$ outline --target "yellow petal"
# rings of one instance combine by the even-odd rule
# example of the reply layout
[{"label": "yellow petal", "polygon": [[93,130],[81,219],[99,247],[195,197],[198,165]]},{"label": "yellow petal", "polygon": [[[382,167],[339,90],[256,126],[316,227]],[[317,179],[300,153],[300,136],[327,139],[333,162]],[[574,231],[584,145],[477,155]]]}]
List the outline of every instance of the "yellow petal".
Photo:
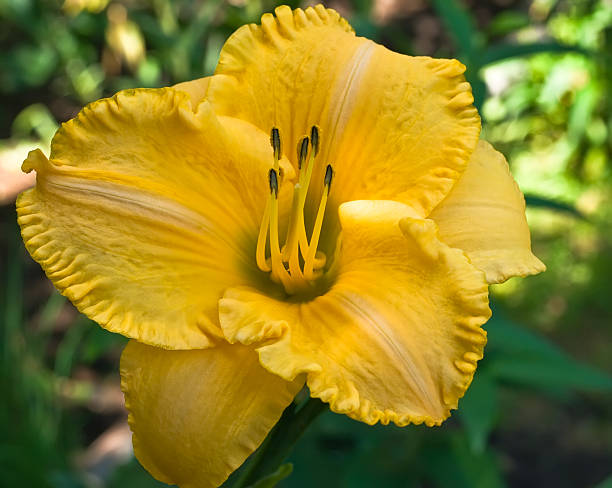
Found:
[{"label": "yellow petal", "polygon": [[364,38],[356,37],[347,23],[336,11],[318,5],[304,11],[283,6],[275,10],[276,17],[265,13],[260,26],[252,24],[241,27],[225,43],[215,75],[210,81],[207,96],[217,112],[247,120],[267,132],[273,126],[280,127],[286,153],[297,168],[296,143],[316,123],[321,129],[321,150],[317,164],[314,194],[320,194],[326,165],[330,163],[335,167],[334,188],[330,196],[331,206],[355,199],[392,199],[408,203],[424,217],[444,198],[464,169],[478,139],[480,123],[469,85],[463,77],[465,67],[457,61],[400,55]]},{"label": "yellow petal", "polygon": [[129,423],[132,430],[135,455],[143,466],[156,478],[166,483],[178,485],[182,488],[202,488],[219,486],[259,446],[303,384],[303,380],[288,382],[275,375],[269,373],[260,366],[255,352],[243,346],[221,345],[212,349],[193,351],[168,351],[130,341],[121,358],[122,387],[129,412]]},{"label": "yellow petal", "polygon": [[196,110],[198,105],[205,99],[211,77],[204,77],[199,79],[183,82],[176,84],[172,87],[175,90],[183,91],[189,95],[191,101],[192,109]]},{"label": "yellow petal", "polygon": [[[23,165],[25,171],[37,170],[37,187],[20,195],[18,202],[19,222],[26,247],[58,289],[74,303],[79,310],[108,329],[149,344],[172,349],[204,348],[210,345],[210,336],[220,336],[216,303],[227,286],[251,282],[257,274],[254,253],[259,224],[268,193],[267,174],[271,159],[267,135],[247,123],[228,118],[217,119],[206,102],[201,104],[197,113],[191,111],[186,93],[169,89],[127,91],[89,105],[74,119],[63,125],[53,140],[50,161],[40,152],[32,152]],[[291,190],[287,189],[279,198],[291,199]],[[286,173],[291,177],[291,168],[285,161]]]},{"label": "yellow petal", "polygon": [[530,234],[525,215],[525,202],[522,194],[511,174],[505,158],[488,143],[481,140],[468,165],[466,171],[446,199],[428,216],[439,224],[440,238],[448,245],[464,250],[475,266],[484,271],[489,283],[500,283],[513,276],[525,276],[545,271],[545,265],[531,253]]},{"label": "yellow petal", "polygon": [[487,285],[483,273],[471,265],[462,251],[448,247],[438,240],[434,221],[416,218],[413,211],[401,203],[385,201],[354,201],[341,206],[342,246],[338,259],[338,277],[326,294],[304,303],[287,303],[245,287],[228,289],[219,305],[221,325],[228,340],[247,344],[260,341],[258,349],[262,366],[288,380],[302,373],[308,373],[307,382],[312,395],[330,403],[331,410],[371,424],[380,422],[440,424],[450,413],[469,385],[486,341],[486,332],[479,327],[489,318]]}]

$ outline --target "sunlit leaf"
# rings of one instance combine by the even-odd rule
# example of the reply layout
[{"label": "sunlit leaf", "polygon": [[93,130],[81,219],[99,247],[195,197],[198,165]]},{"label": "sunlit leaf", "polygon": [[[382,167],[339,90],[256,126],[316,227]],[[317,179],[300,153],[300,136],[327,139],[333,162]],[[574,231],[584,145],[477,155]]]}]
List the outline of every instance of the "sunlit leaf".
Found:
[{"label": "sunlit leaf", "polygon": [[596,88],[594,83],[590,83],[577,93],[574,102],[571,107],[568,122],[568,137],[575,145],[582,139],[592,119],[595,110],[600,98],[599,92]]},{"label": "sunlit leaf", "polygon": [[59,127],[59,125],[49,110],[44,104],[38,103],[28,106],[19,112],[12,122],[12,132],[14,137],[23,138],[29,137],[33,133],[37,135],[45,145],[50,143],[51,139]]},{"label": "sunlit leaf", "polygon": [[492,45],[485,49],[481,61],[481,66],[485,66],[489,64],[505,60],[510,58],[519,57],[540,53],[549,52],[559,53],[576,52],[587,55],[591,54],[578,46],[566,45],[557,42],[551,41],[549,42],[519,43],[508,43],[506,42]]},{"label": "sunlit leaf", "polygon": [[30,46],[22,45],[15,50],[13,54],[13,58],[14,66],[11,68],[19,70],[19,75],[28,86],[39,86],[46,82],[52,74],[57,64],[57,56],[55,50],[48,46]]},{"label": "sunlit leaf", "polygon": [[531,23],[528,15],[521,11],[507,10],[503,10],[492,20],[487,29],[489,34],[497,36],[505,35],[522,28],[526,27]]}]

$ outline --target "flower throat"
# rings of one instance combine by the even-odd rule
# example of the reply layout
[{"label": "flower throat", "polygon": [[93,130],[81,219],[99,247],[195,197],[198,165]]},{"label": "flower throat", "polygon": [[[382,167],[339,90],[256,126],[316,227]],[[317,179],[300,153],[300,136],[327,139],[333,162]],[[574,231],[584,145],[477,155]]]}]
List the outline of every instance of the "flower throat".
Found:
[{"label": "flower throat", "polygon": [[[319,148],[319,128],[313,125],[309,136],[304,136],[297,145],[298,167],[299,172],[298,181],[295,185],[285,244],[281,248],[279,240],[279,214],[278,201],[281,148],[280,132],[277,128],[272,128],[270,140],[273,151],[274,164],[268,176],[270,192],[259,232],[256,251],[256,261],[259,269],[270,274],[273,281],[281,283],[288,294],[312,291],[315,280],[321,276],[326,262],[325,254],[317,250],[333,174],[332,166],[328,164],[325,171],[323,191],[311,235],[309,240],[306,233],[304,215],[304,209],[310,182]],[[267,256],[268,235],[270,256]]]}]

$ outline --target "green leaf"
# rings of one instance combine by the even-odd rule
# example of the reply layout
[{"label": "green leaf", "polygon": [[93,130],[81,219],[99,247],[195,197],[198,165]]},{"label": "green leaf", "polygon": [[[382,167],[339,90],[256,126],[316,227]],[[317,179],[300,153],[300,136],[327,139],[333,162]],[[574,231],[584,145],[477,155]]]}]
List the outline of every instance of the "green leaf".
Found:
[{"label": "green leaf", "polygon": [[486,98],[487,93],[487,89],[486,85],[483,80],[479,77],[478,73],[470,70],[471,71],[466,72],[466,78],[469,82],[472,88],[472,92],[474,100],[474,105],[482,116],[482,106]]},{"label": "green leaf", "polygon": [[54,371],[57,376],[69,377],[71,373],[75,358],[82,339],[88,327],[87,320],[78,320],[70,326],[58,346],[56,354]]},{"label": "green leaf", "polygon": [[112,333],[101,327],[92,321],[86,321],[90,323],[86,326],[87,330],[81,344],[81,349],[79,357],[80,361],[90,364],[106,354],[110,351],[114,350],[119,351],[127,344],[127,338],[119,334]]},{"label": "green leaf", "polygon": [[579,46],[567,45],[552,41],[550,42],[544,42],[524,43],[520,44],[514,43],[501,43],[492,45],[485,50],[480,61],[480,65],[483,66],[515,57],[520,57],[544,52],[553,53],[561,53],[574,52],[588,55],[592,54]]},{"label": "green leaf", "polygon": [[487,29],[489,35],[496,36],[501,36],[506,35],[514,31],[530,26],[530,17],[525,13],[520,11],[508,10],[504,10],[494,17]]},{"label": "green leaf", "polygon": [[482,42],[482,38],[475,28],[475,22],[467,9],[463,6],[459,0],[433,0],[433,6],[445,26],[450,32],[456,44],[459,51],[459,58],[471,58],[473,52],[480,48]]},{"label": "green leaf", "polygon": [[270,475],[263,478],[251,486],[251,488],[274,488],[277,483],[285,479],[290,476],[293,471],[293,464],[287,463],[280,466],[275,472]]},{"label": "green leaf", "polygon": [[612,475],[597,485],[596,486],[595,488],[612,488]]},{"label": "green leaf", "polygon": [[544,197],[529,194],[525,194],[525,201],[527,206],[548,209],[568,213],[575,217],[586,220],[586,216],[573,206],[567,203]]},{"label": "green leaf", "polygon": [[522,358],[508,358],[497,358],[490,363],[491,374],[501,380],[539,389],[558,390],[564,391],[571,390],[596,391],[612,391],[612,378],[590,366],[581,364],[567,357],[549,358],[526,357]]},{"label": "green leaf", "polygon": [[497,387],[493,379],[488,373],[486,368],[479,368],[472,383],[465,396],[460,402],[458,412],[465,429],[471,449],[474,453],[484,453],[488,437],[498,418],[499,412],[498,394]]},{"label": "green leaf", "polygon": [[85,488],[83,482],[77,478],[77,476],[69,472],[63,471],[55,470],[48,475],[49,481],[52,487],[53,488]]},{"label": "green leaf", "polygon": [[612,391],[612,378],[607,374],[573,359],[547,340],[501,317],[496,313],[488,325],[487,370],[490,375],[500,381],[513,383],[542,390],[568,392],[573,390],[607,392]]},{"label": "green leaf", "polygon": [[436,487],[443,488],[451,487],[456,488],[504,488],[505,484],[496,460],[492,452],[488,451],[479,454],[473,453],[467,444],[467,439],[460,434],[446,436],[437,443],[424,446],[421,455],[426,468],[426,475]]},{"label": "green leaf", "polygon": [[58,62],[58,56],[54,49],[48,45],[19,45],[13,52],[13,69],[19,70],[19,74],[23,83],[29,87],[40,86],[49,80],[57,66]]},{"label": "green leaf", "polygon": [[27,138],[34,132],[40,139],[46,143],[50,141],[59,127],[57,122],[47,107],[42,104],[38,103],[29,106],[22,110],[14,119],[11,130],[13,137],[22,138]]},{"label": "green leaf", "polygon": [[576,145],[581,141],[592,119],[593,114],[601,100],[599,91],[594,83],[588,83],[585,87],[578,92],[570,109],[568,124],[568,138]]},{"label": "green leaf", "polygon": [[39,327],[40,330],[45,332],[51,330],[54,326],[62,310],[66,303],[66,298],[58,293],[57,291],[54,291],[49,298],[40,312]]},{"label": "green leaf", "polygon": [[134,488],[168,488],[167,484],[158,481],[151,477],[135,458],[132,458],[132,460],[125,464],[119,466],[114,471],[105,485],[108,488],[123,488],[127,487]]}]

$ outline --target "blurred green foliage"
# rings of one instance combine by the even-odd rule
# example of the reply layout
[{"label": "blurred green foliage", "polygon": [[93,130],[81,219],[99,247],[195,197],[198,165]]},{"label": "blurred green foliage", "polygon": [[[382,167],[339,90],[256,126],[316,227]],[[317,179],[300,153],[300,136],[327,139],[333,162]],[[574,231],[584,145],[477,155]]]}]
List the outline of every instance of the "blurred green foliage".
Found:
[{"label": "blurred green foliage", "polygon": [[[612,380],[608,372],[612,370],[612,310],[609,281],[612,270],[612,100],[612,5],[609,0],[554,0],[470,2],[451,0],[384,2],[358,0],[329,3],[342,9],[358,32],[403,53],[455,56],[464,62],[483,120],[485,137],[506,154],[527,199],[536,252],[548,265],[548,273],[526,280],[513,280],[493,288],[496,306],[493,319],[488,323],[489,344],[473,383],[456,414],[442,428],[367,426],[327,412],[314,424],[289,458],[293,465],[286,464],[257,486],[450,487],[610,486],[612,465]],[[162,86],[211,74],[224,40],[241,24],[258,21],[262,12],[274,10],[273,1],[101,0],[0,0],[0,138],[0,149],[19,143],[46,147],[59,123],[73,116],[84,104],[127,87]],[[117,362],[125,339],[104,331],[77,314],[62,296],[53,291],[23,250],[12,206],[0,207],[0,324],[2,336],[0,383],[3,399],[0,409],[0,486],[65,487],[106,486],[161,487],[133,460],[96,471],[78,460],[86,448],[123,416],[120,410],[102,411],[96,394],[108,382],[117,389]],[[397,4],[414,8],[382,16],[380,8]]]}]

